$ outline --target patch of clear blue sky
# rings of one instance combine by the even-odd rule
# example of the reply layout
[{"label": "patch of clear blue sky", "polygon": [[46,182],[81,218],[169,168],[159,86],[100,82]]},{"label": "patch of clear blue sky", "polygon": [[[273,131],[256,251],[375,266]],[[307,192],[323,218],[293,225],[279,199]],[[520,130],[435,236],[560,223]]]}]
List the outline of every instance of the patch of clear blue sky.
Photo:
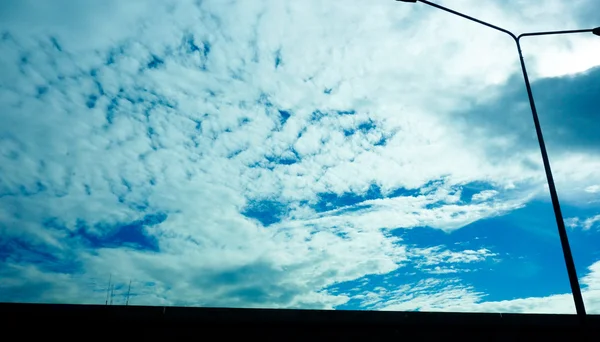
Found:
[{"label": "patch of clear blue sky", "polygon": [[[118,248],[125,247],[139,250],[156,252],[160,252],[158,241],[151,233],[152,227],[159,225],[168,218],[168,214],[160,212],[158,213],[148,214],[144,215],[141,219],[130,222],[119,223],[109,226],[103,226],[99,227],[103,234],[97,234],[90,232],[89,225],[83,220],[77,220],[77,229],[73,232],[69,234],[73,243],[82,244],[88,248],[94,249],[103,248]],[[48,229],[56,229],[69,231],[67,228],[62,226],[59,220],[55,219],[50,219],[45,222],[44,226]]]},{"label": "patch of clear blue sky", "polygon": [[66,233],[63,240],[73,250],[66,250],[58,249],[48,245],[41,245],[23,238],[0,239],[0,270],[3,270],[2,263],[15,262],[21,264],[30,264],[38,266],[42,270],[64,274],[74,274],[86,271],[81,269],[81,263],[73,253],[79,245],[90,250],[96,250],[102,248],[127,248],[149,252],[160,252],[158,240],[152,234],[151,229],[165,221],[169,215],[160,212],[146,215],[135,221],[108,226],[98,227],[102,234],[94,233],[90,231],[87,223],[83,220],[78,220],[76,229],[72,231],[66,227],[56,218],[49,218],[44,223],[44,227],[49,230],[59,230]]},{"label": "patch of clear blue sky", "polygon": [[246,206],[242,212],[243,215],[249,218],[257,220],[264,226],[268,226],[275,223],[279,222],[287,210],[287,205],[283,203],[276,201],[268,199],[262,200],[251,200]]},{"label": "patch of clear blue sky", "polygon": [[[422,189],[409,189],[401,187],[384,194],[378,184],[371,184],[364,192],[346,192],[339,194],[332,192],[324,192],[316,194],[317,200],[310,205],[315,212],[320,213],[345,208],[344,212],[362,209],[368,207],[368,204],[360,205],[363,202],[376,199],[401,197],[402,196],[417,196],[423,193]],[[288,209],[289,204],[276,201],[272,199],[259,199],[255,200],[251,200],[241,213],[247,217],[257,220],[266,226],[279,222],[285,215]],[[482,191],[493,189],[491,184],[484,182],[472,182],[459,187],[462,189],[461,200],[468,203],[473,195]],[[291,164],[291,161],[288,163],[286,158],[281,164]],[[423,187],[431,186],[434,182],[431,182]]]},{"label": "patch of clear blue sky", "polygon": [[471,201],[472,196],[483,191],[488,190],[494,190],[494,187],[490,183],[481,181],[475,182],[470,182],[466,184],[461,187],[461,201],[466,202]]},{"label": "patch of clear blue sky", "polygon": [[168,216],[166,213],[157,213],[155,214],[147,214],[142,219],[129,223],[117,225],[109,230],[109,234],[102,236],[94,236],[87,233],[85,238],[87,243],[95,248],[104,247],[128,247],[136,249],[156,252],[160,251],[158,242],[156,238],[149,234],[148,230],[166,220]]},{"label": "patch of clear blue sky", "polygon": [[[421,227],[410,229],[397,229],[394,234],[403,238],[402,244],[422,248],[443,245],[453,251],[486,248],[498,254],[497,259],[489,258],[485,261],[468,264],[458,263],[453,265],[459,269],[476,269],[476,271],[451,274],[430,275],[418,270],[410,263],[391,274],[371,276],[332,286],[336,293],[347,293],[358,286],[362,291],[370,291],[380,286],[392,291],[405,284],[415,283],[424,278],[450,279],[460,278],[464,284],[473,286],[475,291],[487,294],[485,301],[497,301],[521,298],[547,296],[553,294],[570,293],[570,289],[562,252],[550,201],[535,201],[520,209],[503,216],[479,221],[449,233],[427,227]],[[587,266],[598,260],[597,247],[600,243],[600,236],[578,230],[569,232],[573,248],[578,250],[576,261],[580,276],[584,275]],[[338,309],[359,309],[360,301],[354,300],[338,307]]]},{"label": "patch of clear blue sky", "polygon": [[59,251],[48,248],[42,248],[36,243],[22,239],[16,238],[11,239],[0,239],[0,270],[2,270],[3,264],[13,262],[23,264],[35,265],[44,271],[63,273],[72,273],[80,271],[79,262],[71,258],[64,258]]},{"label": "patch of clear blue sky", "polygon": [[[380,187],[376,184],[371,184],[367,190],[361,193],[353,192],[345,192],[341,194],[337,194],[333,192],[325,192],[317,194],[317,199],[314,203],[310,205],[317,213],[340,209],[355,206],[356,210],[365,207],[369,205],[360,206],[356,206],[361,203],[370,200],[382,198],[389,198],[401,196],[415,196],[420,193],[419,189],[411,189],[399,188],[394,190],[387,194],[383,194]],[[262,199],[258,200],[251,200],[241,213],[245,216],[257,220],[266,226],[279,222],[285,215],[289,207],[289,203],[284,203],[271,199]]]}]

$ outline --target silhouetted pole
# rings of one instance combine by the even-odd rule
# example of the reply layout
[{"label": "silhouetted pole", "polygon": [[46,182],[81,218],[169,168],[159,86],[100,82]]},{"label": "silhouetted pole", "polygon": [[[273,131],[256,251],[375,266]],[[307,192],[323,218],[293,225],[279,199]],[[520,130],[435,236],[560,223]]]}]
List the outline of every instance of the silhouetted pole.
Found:
[{"label": "silhouetted pole", "polygon": [[520,40],[522,37],[531,36],[565,34],[590,32],[596,35],[600,36],[600,28],[576,30],[539,32],[525,33],[518,36],[507,30],[434,3],[424,0],[396,0],[396,1],[417,3],[415,2],[420,2],[453,14],[489,27],[507,34],[512,37],[516,44],[519,56],[522,71],[527,91],[538,141],[543,161],[544,168],[548,184],[561,244],[577,314],[584,320],[586,314],[585,307],[569,242],[559,201],[541,128],[525,64],[520,45]]},{"label": "silhouetted pole", "polygon": [[108,305],[109,301],[109,296],[111,285],[112,274],[109,275],[109,280],[107,288],[106,299],[105,305]]},{"label": "silhouetted pole", "polygon": [[131,280],[130,280],[128,288],[127,297],[126,296],[126,301],[125,305],[127,306],[129,304],[129,300],[131,287]]},{"label": "silhouetted pole", "polygon": [[111,287],[110,301],[110,305],[113,305],[114,291],[114,283]]}]

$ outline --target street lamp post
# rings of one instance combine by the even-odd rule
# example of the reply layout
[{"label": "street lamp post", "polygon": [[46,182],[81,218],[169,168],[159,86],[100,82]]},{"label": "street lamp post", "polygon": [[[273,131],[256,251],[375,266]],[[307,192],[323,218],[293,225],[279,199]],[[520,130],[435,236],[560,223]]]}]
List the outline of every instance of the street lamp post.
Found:
[{"label": "street lamp post", "polygon": [[572,254],[570,247],[557,193],[541,128],[524,60],[521,49],[520,40],[523,37],[532,36],[566,34],[590,32],[596,35],[600,36],[600,27],[592,29],[538,32],[524,33],[517,36],[511,32],[507,30],[437,4],[424,0],[396,0],[396,1],[416,3],[420,2],[436,8],[453,14],[478,23],[507,34],[515,41],[520,60],[521,67],[527,91],[532,114],[543,162],[550,193],[561,244],[577,314],[581,319],[585,318],[586,312]]}]

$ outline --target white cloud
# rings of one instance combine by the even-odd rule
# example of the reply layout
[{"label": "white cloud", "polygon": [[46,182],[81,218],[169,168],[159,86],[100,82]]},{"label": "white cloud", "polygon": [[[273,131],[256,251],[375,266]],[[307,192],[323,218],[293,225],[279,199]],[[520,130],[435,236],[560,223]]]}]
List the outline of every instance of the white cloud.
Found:
[{"label": "white cloud", "polygon": [[471,197],[471,201],[484,201],[489,199],[493,197],[498,194],[498,191],[494,190],[485,190],[475,194]]},{"label": "white cloud", "polygon": [[589,190],[594,189],[594,185],[600,183],[600,176],[597,171],[600,167],[600,161],[595,154],[578,153],[572,150],[569,154],[560,158],[555,158],[552,163],[553,171],[557,185],[557,189],[561,196],[561,200],[565,200],[577,204],[588,204],[597,202],[600,198],[600,193]]},{"label": "white cloud", "polygon": [[415,256],[424,258],[424,260],[417,264],[424,266],[436,265],[442,263],[469,263],[484,261],[486,258],[498,255],[484,248],[477,250],[466,250],[458,252],[454,252],[449,250],[442,250],[441,246],[434,247],[419,249],[413,249],[412,252]]},{"label": "white cloud", "polygon": [[567,226],[571,228],[575,228],[579,227],[583,229],[584,230],[588,230],[592,228],[597,226],[597,223],[600,223],[600,214],[594,216],[583,219],[577,217],[571,218],[566,219],[565,222]]},{"label": "white cloud", "polygon": [[592,185],[587,187],[586,187],[584,191],[590,193],[596,193],[600,192],[600,185]]},{"label": "white cloud", "polygon": [[[482,91],[505,81],[517,68],[512,43],[491,31],[473,29],[473,24],[434,10],[388,2],[342,4],[333,2],[247,1],[230,5],[218,1],[190,2],[107,2],[38,4],[11,1],[0,12],[0,177],[0,233],[4,238],[26,241],[34,251],[55,255],[57,265],[31,263],[36,254],[9,259],[1,279],[7,292],[35,284],[18,299],[50,301],[101,302],[109,272],[121,283],[136,279],[136,303],[291,307],[334,307],[349,298],[326,293],[321,289],[338,282],[394,271],[412,256],[390,230],[426,226],[452,231],[481,219],[497,216],[518,208],[541,193],[544,180],[537,152],[521,151],[492,161],[485,144],[504,146],[506,138],[481,140],[463,132],[449,113],[471,101],[485,101]],[[81,233],[107,235],[113,226],[132,222],[156,212],[168,214],[167,220],[147,231],[159,241],[160,253],[122,248],[91,248],[73,236]],[[539,27],[574,22],[564,4],[553,0],[542,13],[528,5],[516,12],[497,3],[473,6],[474,0],[456,4],[499,24],[525,29],[518,21]],[[476,262],[495,254],[487,250],[453,252],[437,249],[420,255],[432,273],[448,273],[453,269],[436,263]],[[363,195],[375,183],[386,198],[370,199],[335,210],[319,212],[313,208],[322,193]],[[267,198],[288,207],[280,222],[267,227],[241,214],[247,205]],[[461,201],[460,187],[474,181],[488,182],[496,188],[473,195],[471,204]],[[534,63],[556,47],[535,46],[537,52],[529,56],[536,78],[548,72]],[[433,182],[435,189],[412,196],[390,196],[397,188],[417,189]],[[597,160],[587,159],[585,171],[564,173],[571,178],[590,176]],[[579,53],[589,48],[587,40],[569,40]],[[59,268],[73,261],[83,274],[73,274]],[[467,289],[452,286],[449,290],[456,297]],[[561,68],[565,74],[592,63],[583,60],[577,69]],[[292,114],[282,125],[280,109]],[[292,163],[275,163],[281,159],[299,159]],[[539,21],[524,21],[535,14]],[[48,228],[49,219],[58,227]],[[275,67],[278,53],[282,63]]]},{"label": "white cloud", "polygon": [[[397,289],[391,290],[384,289],[376,293],[370,292],[361,296],[363,306],[370,309],[393,311],[406,311],[410,310],[456,312],[489,312],[512,313],[536,313],[571,314],[575,313],[575,309],[572,294],[555,294],[543,297],[535,297],[498,301],[485,301],[485,294],[478,292],[470,286],[464,285],[458,278],[445,280],[430,278],[421,280],[414,284],[408,284]],[[600,313],[600,281],[600,262],[596,262],[588,268],[588,274],[580,279],[587,312],[591,314]]]},{"label": "white cloud", "polygon": [[428,226],[448,231],[455,230],[480,219],[504,214],[512,210],[521,208],[526,200],[521,198],[495,202],[460,204],[454,204],[455,197],[442,189],[431,194],[414,197],[408,196],[365,201],[354,207],[352,211],[345,212],[348,208],[342,208],[336,211],[323,213],[317,218],[311,218],[305,221],[298,220],[290,223],[300,227],[308,223],[326,227],[349,223],[353,225],[373,229],[386,228],[390,229],[397,228],[407,228]]},{"label": "white cloud", "polygon": [[384,290],[377,293],[371,292],[367,294],[367,299],[363,304],[366,308],[387,311],[445,311],[446,307],[457,305],[461,303],[478,302],[484,294],[473,291],[472,288],[461,285],[456,279],[443,280],[432,278],[425,278],[413,284],[409,284],[392,290]]}]

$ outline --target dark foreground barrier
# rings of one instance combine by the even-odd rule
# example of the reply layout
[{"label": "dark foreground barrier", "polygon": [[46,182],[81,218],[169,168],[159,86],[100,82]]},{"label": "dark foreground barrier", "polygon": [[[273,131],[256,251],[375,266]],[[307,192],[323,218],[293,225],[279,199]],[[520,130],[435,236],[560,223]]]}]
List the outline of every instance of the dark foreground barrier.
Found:
[{"label": "dark foreground barrier", "polygon": [[239,339],[301,340],[308,339],[363,339],[371,341],[387,338],[398,340],[425,340],[455,337],[469,340],[488,341],[539,340],[543,338],[558,339],[567,341],[593,338],[600,342],[600,316],[588,315],[584,322],[574,315],[501,314],[406,312],[340,311],[312,310],[204,308],[177,307],[32,304],[8,304],[0,304],[0,325],[3,335],[25,340],[29,337],[83,339],[107,338],[112,340],[125,338],[176,339],[208,340]]}]

